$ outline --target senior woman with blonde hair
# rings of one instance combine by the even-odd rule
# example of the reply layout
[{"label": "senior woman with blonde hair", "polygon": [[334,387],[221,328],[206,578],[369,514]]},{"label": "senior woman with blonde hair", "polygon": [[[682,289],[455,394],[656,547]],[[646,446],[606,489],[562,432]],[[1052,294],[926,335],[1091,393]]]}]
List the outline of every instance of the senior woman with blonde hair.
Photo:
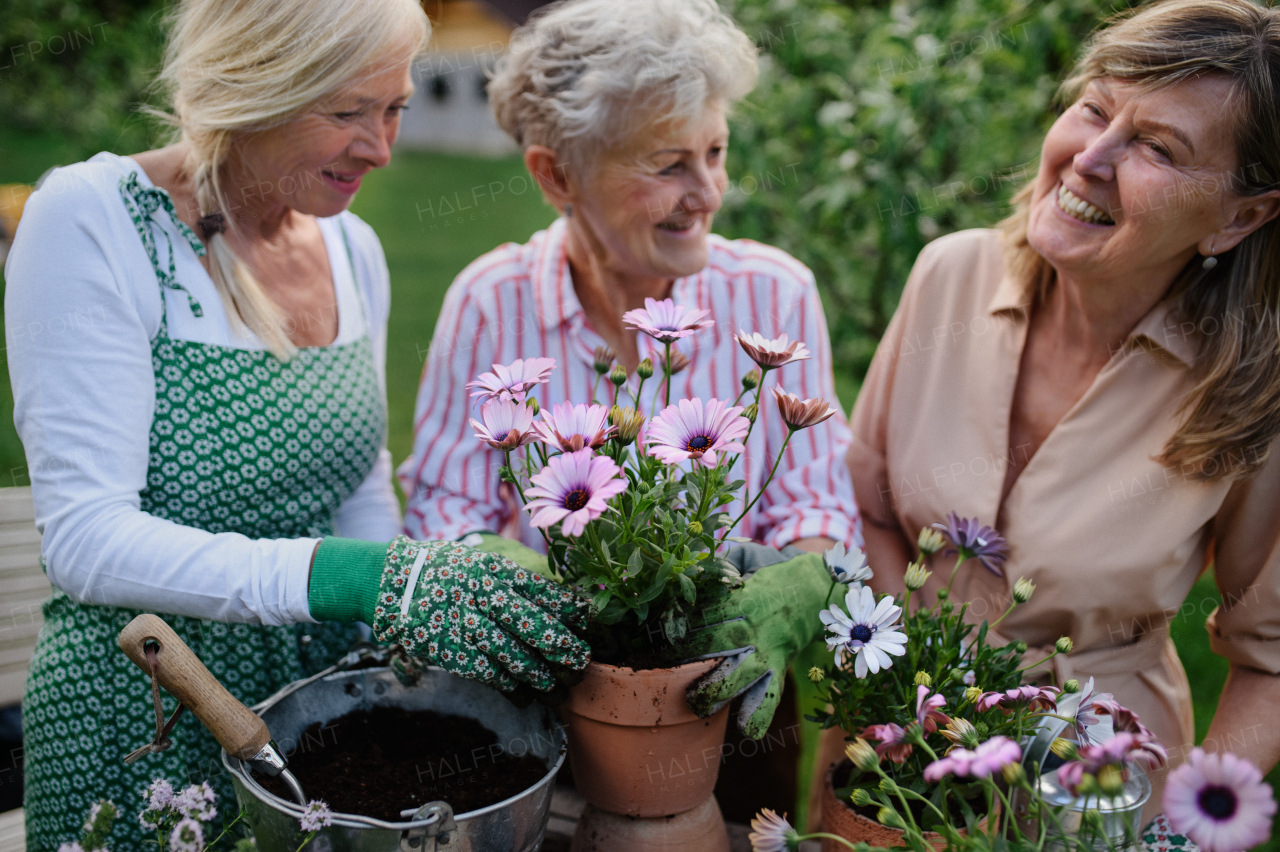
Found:
[{"label": "senior woman with blonde hair", "polygon": [[[501,531],[536,548],[543,540],[498,477],[503,455],[475,438],[468,420],[475,415],[467,386],[480,373],[521,359],[552,358],[557,366],[549,382],[531,389],[546,416],[557,403],[590,401],[602,371],[615,359],[628,376],[617,392],[622,405],[633,404],[640,362],[659,363],[663,348],[624,323],[625,312],[668,297],[679,307],[706,311],[714,325],[678,342],[673,397],[734,400],[742,390],[741,379],[755,365],[733,337],[740,330],[805,342],[813,357],[782,367],[780,382],[791,392],[836,403],[827,330],[812,273],[780,249],[710,233],[726,187],[727,110],[756,84],[756,48],[712,0],[664,0],[630,4],[607,0],[568,0],[543,9],[516,33],[487,90],[498,122],[523,149],[526,166],[561,217],[522,245],[506,244],[476,260],[460,274],[447,294],[425,368],[418,400],[414,454],[399,470],[407,494],[406,527],[412,536],[450,538]],[[813,551],[859,544],[858,515],[843,458],[849,442],[848,425],[839,415],[797,436],[789,445],[774,480],[734,533],[757,543],[732,551],[746,567],[774,561],[759,573],[787,586],[778,596],[794,604],[799,590],[830,590],[829,574]],[[704,652],[738,650],[694,700],[704,713],[746,690],[739,719],[750,736],[762,737],[779,701],[787,663],[820,629],[815,613],[772,633],[704,633]],[[756,495],[787,433],[779,417],[769,411],[752,434],[735,472]]]},{"label": "senior woman with blonde hair", "polygon": [[[1003,577],[981,569],[962,575],[952,591],[980,618],[1007,607],[1013,582],[1024,575],[1036,584],[1034,597],[1000,624],[1001,635],[1030,645],[1029,662],[1064,634],[1075,650],[1038,669],[1040,678],[1077,679],[1136,711],[1179,763],[1195,743],[1190,690],[1168,631],[1200,611],[1187,593],[1210,561],[1224,600],[1206,623],[1214,651],[1230,660],[1230,673],[1204,746],[1237,751],[1266,772],[1280,754],[1280,565],[1280,195],[1280,11],[1245,0],[1166,0],[1120,18],[1096,34],[1063,89],[1067,105],[1044,139],[1038,176],[1016,199],[1016,210],[1000,231],[966,231],[937,240],[921,253],[856,404],[849,464],[864,509],[868,557],[886,591],[917,552],[916,531],[953,511],[997,526],[1011,548]],[[1159,811],[1164,772],[1158,772],[1146,815]],[[949,576],[950,557],[929,556],[936,578]]]},{"label": "senior woman with blonde hair", "polygon": [[[141,849],[148,834],[132,815],[150,779],[213,781],[224,819],[236,811],[212,738],[188,715],[178,721],[172,748],[125,765],[123,757],[157,735],[150,683],[121,652],[114,638],[140,609],[161,613],[238,699],[253,705],[289,682],[334,662],[366,622],[376,637],[424,660],[506,689],[551,687],[550,664],[584,667],[587,650],[560,622],[582,618],[584,603],[504,559],[457,546],[404,539],[386,451],[383,361],[390,286],[381,247],[370,228],[346,210],[365,173],[387,164],[403,107],[412,93],[410,67],[425,45],[429,23],[415,0],[240,2],[236,0],[183,0],[175,10],[164,73],[180,138],[173,146],[128,157],[105,154],[54,172],[31,198],[6,268],[8,352],[18,429],[27,454],[45,565],[54,590],[30,668],[24,704],[27,848],[47,852],[76,837],[91,802],[109,798],[126,811],[108,841],[112,849]],[[90,318],[68,334],[35,333],[69,312]],[[432,615],[475,627],[441,633]],[[492,593],[464,593],[464,584],[490,580]]]}]

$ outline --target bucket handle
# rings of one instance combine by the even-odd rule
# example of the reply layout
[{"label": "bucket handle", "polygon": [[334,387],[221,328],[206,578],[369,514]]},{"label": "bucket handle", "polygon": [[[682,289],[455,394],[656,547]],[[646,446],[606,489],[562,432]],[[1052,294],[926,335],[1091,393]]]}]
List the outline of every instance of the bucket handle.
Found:
[{"label": "bucket handle", "polygon": [[369,657],[384,652],[390,652],[390,648],[385,648],[367,640],[360,640],[353,644],[347,653],[336,663],[309,677],[288,684],[264,700],[253,706],[252,711],[258,713],[286,697],[318,681],[348,669]]},{"label": "bucket handle", "polygon": [[452,809],[448,803],[443,801],[434,801],[426,804],[415,810],[411,809],[401,812],[401,817],[408,817],[415,821],[437,817],[425,825],[413,827],[402,832],[400,842],[400,852],[426,852],[425,841],[429,838],[434,838],[436,848],[448,845],[457,828]]},{"label": "bucket handle", "polygon": [[169,625],[155,614],[141,614],[132,620],[119,634],[118,642],[125,655],[149,675],[151,670],[146,651],[148,645],[158,646],[156,657],[156,679],[161,686],[195,714],[228,753],[243,760],[251,760],[270,742],[270,734],[264,721],[228,692]]}]

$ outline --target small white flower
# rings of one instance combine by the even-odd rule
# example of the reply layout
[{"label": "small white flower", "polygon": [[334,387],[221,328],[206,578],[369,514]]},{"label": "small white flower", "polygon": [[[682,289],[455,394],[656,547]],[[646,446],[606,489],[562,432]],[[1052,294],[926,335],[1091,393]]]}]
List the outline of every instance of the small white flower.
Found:
[{"label": "small white flower", "polygon": [[332,821],[332,812],[327,804],[320,800],[311,800],[306,810],[300,819],[302,830],[310,832],[319,830],[330,825]]},{"label": "small white flower", "polygon": [[870,588],[863,586],[849,587],[845,600],[846,614],[836,604],[818,614],[829,632],[826,641],[829,650],[834,650],[837,665],[843,665],[843,658],[846,653],[855,655],[855,673],[858,678],[892,667],[890,656],[905,655],[906,635],[898,630],[901,625],[894,623],[902,611],[887,594],[877,602]]},{"label": "small white flower", "polygon": [[207,782],[203,782],[198,785],[194,784],[186,788],[173,799],[172,806],[176,809],[185,817],[205,821],[213,819],[217,814],[213,804],[217,796]]},{"label": "small white flower", "polygon": [[824,561],[838,582],[849,584],[860,584],[872,578],[873,572],[867,564],[865,553],[861,550],[856,549],[846,552],[843,543],[837,543],[824,553]]},{"label": "small white flower", "polygon": [[169,847],[172,852],[202,852],[204,845],[203,827],[200,822],[195,819],[188,817],[179,821],[175,826],[169,838]]}]

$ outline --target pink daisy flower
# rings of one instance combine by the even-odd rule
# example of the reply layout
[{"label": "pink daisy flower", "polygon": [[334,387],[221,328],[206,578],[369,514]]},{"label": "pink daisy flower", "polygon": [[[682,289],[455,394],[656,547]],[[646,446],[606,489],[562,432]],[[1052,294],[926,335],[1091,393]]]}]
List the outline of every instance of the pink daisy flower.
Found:
[{"label": "pink daisy flower", "polygon": [[876,754],[899,764],[904,763],[913,751],[913,745],[906,740],[904,729],[896,724],[892,723],[881,724],[868,726],[862,733],[863,738],[877,741],[881,744],[875,747]]},{"label": "pink daisy flower", "polygon": [[772,810],[765,808],[751,822],[750,826],[752,830],[748,837],[754,852],[785,852],[796,847],[800,839],[799,833],[789,823],[784,815],[780,816]]},{"label": "pink daisy flower", "polygon": [[1164,810],[1173,827],[1207,852],[1238,852],[1267,841],[1276,807],[1270,786],[1264,783],[1262,774],[1257,767],[1234,754],[1208,754],[1196,747],[1187,761],[1168,776],[1163,799]]},{"label": "pink daisy flower", "polygon": [[1001,692],[989,692],[982,695],[976,703],[976,708],[980,713],[999,707],[1007,714],[1013,712],[1019,705],[1026,705],[1033,711],[1056,709],[1056,700],[1060,691],[1055,687],[1039,687],[1028,685]]},{"label": "pink daisy flower", "polygon": [[945,726],[950,724],[951,719],[939,709],[947,704],[946,698],[939,694],[929,695],[929,688],[923,685],[918,685],[917,694],[917,721],[927,733],[932,733],[938,730],[939,726]]},{"label": "pink daisy flower", "polygon": [[734,337],[741,347],[752,360],[764,370],[777,368],[793,362],[810,359],[811,355],[802,341],[789,342],[788,337],[784,332],[779,338],[771,340],[756,332],[749,335],[740,329]]},{"label": "pink daisy flower", "polygon": [[578,451],[554,457],[543,470],[531,478],[534,487],[526,490],[526,496],[533,498],[524,508],[532,514],[532,526],[546,528],[561,522],[563,534],[572,537],[581,535],[587,524],[605,512],[610,498],[626,490],[628,481],[619,477],[620,469],[614,461],[604,456],[596,456],[588,447]]},{"label": "pink daisy flower", "polygon": [[751,423],[741,415],[743,408],[714,399],[709,400],[705,406],[700,399],[686,399],[666,408],[651,421],[647,440],[655,457],[667,464],[678,464],[689,459],[709,469],[718,465],[718,452],[742,453],[746,450],[740,440],[746,436]]},{"label": "pink daisy flower", "polygon": [[539,436],[533,429],[533,412],[525,403],[495,397],[482,406],[481,413],[482,423],[474,419],[470,420],[475,437],[487,443],[493,448],[504,451],[509,451],[530,442]]},{"label": "pink daisy flower", "polygon": [[820,424],[836,414],[836,410],[824,399],[819,398],[802,400],[779,386],[771,389],[779,409],[780,415],[790,430],[796,431]]},{"label": "pink daisy flower", "polygon": [[529,359],[518,359],[509,365],[493,364],[493,372],[483,373],[475,380],[467,384],[466,388],[475,388],[471,396],[487,400],[495,398],[523,402],[528,390],[534,386],[546,382],[555,366],[556,362],[554,358],[533,358]]},{"label": "pink daisy flower", "polygon": [[541,412],[542,421],[533,425],[537,438],[547,444],[567,452],[575,452],[587,446],[594,449],[602,447],[615,428],[609,424],[609,409],[601,405],[558,403],[549,411],[544,408]]},{"label": "pink daisy flower", "polygon": [[958,777],[971,777],[976,778],[987,777],[1007,766],[1021,761],[1023,755],[1018,745],[1007,737],[997,736],[981,744],[973,751],[961,748],[954,749],[945,757],[930,764],[925,769],[923,775],[926,781],[937,782],[950,773]]},{"label": "pink daisy flower", "polygon": [[710,314],[708,310],[676,305],[670,298],[659,301],[646,297],[644,309],[637,309],[625,312],[623,318],[628,328],[638,330],[663,343],[669,343],[693,334],[697,330],[714,325],[714,321],[703,318]]}]

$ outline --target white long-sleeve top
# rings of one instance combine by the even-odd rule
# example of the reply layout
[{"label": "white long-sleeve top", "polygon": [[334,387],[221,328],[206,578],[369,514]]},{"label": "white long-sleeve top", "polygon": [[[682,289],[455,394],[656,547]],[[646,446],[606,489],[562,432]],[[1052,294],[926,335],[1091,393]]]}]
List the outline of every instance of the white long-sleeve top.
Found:
[{"label": "white long-sleeve top", "polygon": [[[453,539],[478,530],[510,533],[527,545],[545,551],[544,540],[498,479],[503,455],[475,437],[468,419],[480,417],[466,384],[496,363],[507,364],[519,358],[552,357],[557,365],[550,381],[530,391],[545,410],[557,402],[589,402],[597,379],[592,351],[605,342],[589,325],[574,289],[564,247],[566,227],[562,218],[523,245],[505,244],[475,261],[459,275],[446,296],[429,353],[416,406],[414,454],[397,471],[408,500],[404,524],[410,537]],[[692,361],[673,381],[672,403],[681,398],[733,400],[740,393],[742,376],[755,366],[732,337],[737,330],[805,341],[813,357],[770,373],[768,388],[778,383],[804,398],[824,398],[839,410],[833,379],[829,337],[813,275],[804,265],[783,251],[748,240],[731,240],[709,236],[709,263],[700,273],[675,280],[670,297],[678,304],[709,310],[714,325],[676,343]],[[845,459],[852,438],[846,419],[840,413],[820,425],[797,433],[789,443],[776,476],[735,532],[777,548],[804,537],[826,536],[851,546],[863,544],[858,512]],[[758,421],[731,478],[743,478],[751,495],[756,495],[781,447],[787,431],[771,395],[765,391]],[[658,362],[663,346],[642,334],[638,338],[640,356]],[[659,374],[642,391],[646,414]],[[600,379],[598,399],[611,400],[608,377]],[[740,499],[728,508],[735,514],[743,508]]]},{"label": "white long-sleeve top", "polygon": [[[214,534],[150,515],[140,510],[140,492],[146,487],[150,432],[156,401],[151,345],[165,310],[170,338],[250,350],[265,348],[257,338],[233,329],[215,287],[192,248],[162,212],[156,216],[172,239],[177,279],[203,307],[203,317],[194,317],[183,292],[162,289],[119,192],[119,180],[136,170],[141,186],[153,186],[134,160],[102,152],[88,161],[54,171],[27,202],[6,267],[5,327],[17,430],[25,448],[46,569],[51,583],[78,601],[237,622],[274,625],[312,621],[307,602],[309,566],[316,539],[255,540],[236,533]],[[369,225],[347,212],[319,221],[329,258],[340,316],[336,345],[349,343],[369,332],[384,398],[385,332],[390,300],[389,277],[380,243]],[[391,459],[384,446],[370,475],[334,514],[339,535],[385,542],[400,531],[399,507],[391,485]],[[355,280],[341,233],[344,225],[350,244]],[[168,262],[163,240],[159,257]]]}]

